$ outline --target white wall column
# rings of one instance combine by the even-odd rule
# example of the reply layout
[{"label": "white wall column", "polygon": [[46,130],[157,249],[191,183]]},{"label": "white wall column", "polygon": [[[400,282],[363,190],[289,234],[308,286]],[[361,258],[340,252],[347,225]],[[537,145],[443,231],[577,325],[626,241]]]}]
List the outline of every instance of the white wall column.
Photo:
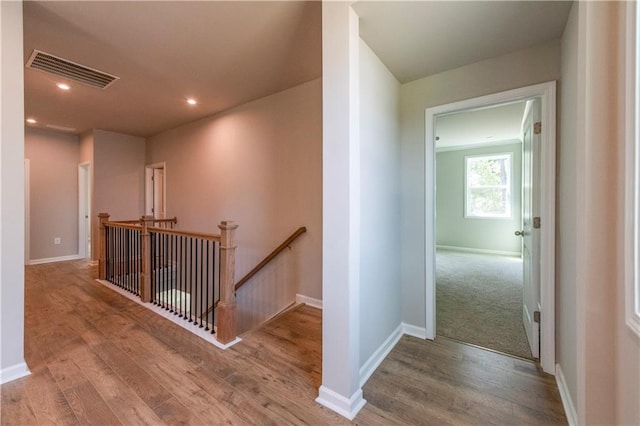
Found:
[{"label": "white wall column", "polygon": [[30,374],[24,359],[24,154],[24,91],[23,68],[23,28],[22,1],[1,1],[0,6],[0,51],[2,52],[0,62],[0,384]]},{"label": "white wall column", "polygon": [[317,402],[352,420],[365,403],[359,383],[359,368],[360,232],[360,168],[358,55],[359,47],[358,17],[347,2],[323,2],[323,348],[323,377]]}]

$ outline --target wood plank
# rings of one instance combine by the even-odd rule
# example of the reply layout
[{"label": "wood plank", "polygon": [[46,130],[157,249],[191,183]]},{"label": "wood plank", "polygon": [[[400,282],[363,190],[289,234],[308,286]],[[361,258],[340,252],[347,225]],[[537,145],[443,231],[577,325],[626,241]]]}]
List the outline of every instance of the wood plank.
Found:
[{"label": "wood plank", "polygon": [[2,424],[235,424],[336,424],[386,425],[441,424],[567,424],[553,376],[542,373],[536,364],[440,338],[432,342],[404,336],[363,388],[367,403],[352,423],[315,402],[322,375],[322,311],[308,306],[296,307],[259,328],[243,335],[243,341],[224,352],[93,280],[98,270],[83,261],[27,266],[25,293],[25,357],[33,375],[1,386],[2,400]]},{"label": "wood plank", "polygon": [[54,424],[67,425],[80,424],[64,395],[60,389],[56,384],[48,369],[43,369],[26,377],[25,384],[30,402],[38,424]]},{"label": "wood plank", "polygon": [[160,419],[156,416],[152,409],[146,405],[138,395],[121,379],[94,353],[87,347],[83,347],[75,350],[68,355],[81,370],[122,423],[132,423],[150,425],[156,425],[161,423]]},{"label": "wood plank", "polygon": [[24,380],[18,380],[4,384],[0,388],[1,397],[0,401],[0,425],[25,425],[36,424],[37,420],[28,398]]}]

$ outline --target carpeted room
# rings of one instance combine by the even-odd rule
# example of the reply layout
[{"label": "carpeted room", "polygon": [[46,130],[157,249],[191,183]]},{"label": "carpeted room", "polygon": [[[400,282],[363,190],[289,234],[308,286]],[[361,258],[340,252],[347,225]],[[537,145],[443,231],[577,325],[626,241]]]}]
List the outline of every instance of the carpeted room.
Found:
[{"label": "carpeted room", "polygon": [[532,358],[523,323],[523,282],[522,239],[513,233],[521,229],[522,195],[522,156],[521,127],[526,108],[526,102],[517,102],[474,111],[466,111],[437,118],[436,161],[436,331],[437,335],[525,358]]}]

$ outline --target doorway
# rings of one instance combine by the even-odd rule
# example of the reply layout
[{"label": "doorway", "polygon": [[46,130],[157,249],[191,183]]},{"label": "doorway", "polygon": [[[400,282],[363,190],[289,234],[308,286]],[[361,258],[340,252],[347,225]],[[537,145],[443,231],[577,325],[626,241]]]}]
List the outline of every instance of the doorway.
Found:
[{"label": "doorway", "polygon": [[88,161],[78,165],[78,187],[79,191],[78,198],[79,202],[78,221],[78,258],[85,259],[91,256],[92,251],[91,246],[92,223],[91,204],[91,194],[92,190],[91,179],[91,165]]},{"label": "doorway", "polygon": [[489,107],[436,116],[436,203],[436,307],[437,335],[524,358],[533,358],[522,319],[523,301],[523,268],[522,237],[513,234],[521,230],[523,158],[522,127],[527,101],[518,101]]},{"label": "doorway", "polygon": [[146,166],[145,171],[146,182],[145,185],[145,215],[153,217],[157,219],[164,219],[166,212],[166,164],[163,162],[149,165]]},{"label": "doorway", "polygon": [[435,183],[436,171],[435,129],[437,117],[444,116],[457,112],[482,109],[494,106],[537,98],[540,99],[540,119],[542,126],[539,135],[539,177],[538,186],[540,193],[537,217],[542,221],[542,226],[536,229],[539,236],[539,260],[535,266],[536,270],[539,274],[540,290],[539,314],[534,315],[542,319],[539,332],[540,342],[540,362],[544,371],[554,375],[555,368],[555,315],[554,310],[555,296],[555,162],[555,81],[430,108],[425,111],[425,147],[426,181],[433,183],[426,185],[425,202],[426,219],[425,228],[427,265],[431,267],[425,283],[426,295],[426,337],[433,340],[436,335],[436,233],[435,221],[436,193]]}]

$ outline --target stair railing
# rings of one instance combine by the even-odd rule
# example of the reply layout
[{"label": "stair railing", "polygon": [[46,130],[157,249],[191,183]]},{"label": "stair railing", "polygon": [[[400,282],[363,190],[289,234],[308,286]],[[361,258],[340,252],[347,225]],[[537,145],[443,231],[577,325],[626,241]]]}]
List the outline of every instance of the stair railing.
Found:
[{"label": "stair railing", "polygon": [[[286,248],[301,235],[307,231],[305,226],[299,228],[269,254],[250,271],[237,282],[234,286],[234,293],[249,281],[249,280],[274,259]],[[205,316],[218,307],[218,302],[209,307],[202,315]]]},{"label": "stair railing", "polygon": [[[235,267],[235,248],[234,235],[238,225],[230,221],[224,221],[219,224],[220,234],[210,234],[172,229],[177,219],[158,219],[143,217],[138,221],[109,221],[109,213],[100,213],[99,279],[108,281],[139,296],[142,302],[150,302],[168,310],[186,321],[215,334],[218,342],[228,344],[236,339],[236,309],[234,277]],[[206,307],[217,301],[217,309],[203,312]]]}]

